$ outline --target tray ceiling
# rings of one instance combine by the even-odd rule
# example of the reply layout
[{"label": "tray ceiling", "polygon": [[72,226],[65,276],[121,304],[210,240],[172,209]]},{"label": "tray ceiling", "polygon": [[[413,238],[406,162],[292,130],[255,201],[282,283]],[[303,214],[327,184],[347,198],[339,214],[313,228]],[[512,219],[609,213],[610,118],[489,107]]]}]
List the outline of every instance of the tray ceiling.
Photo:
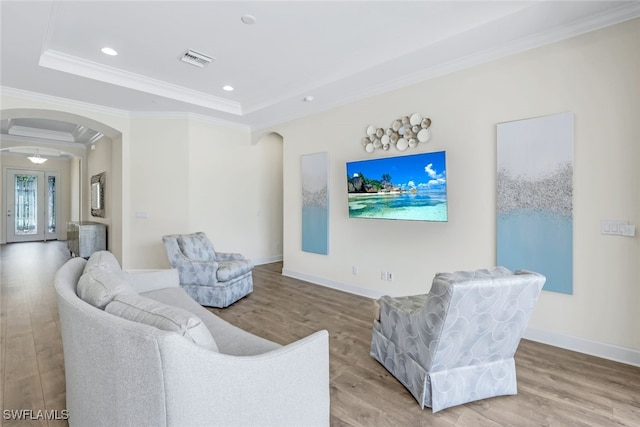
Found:
[{"label": "tray ceiling", "polygon": [[[298,2],[132,1],[69,1],[1,2],[1,85],[3,89],[25,91],[132,112],[196,114],[255,129],[271,125],[413,83],[640,16],[639,1],[524,1],[409,1]],[[179,60],[190,49],[213,59],[202,68]],[[119,53],[110,57],[100,51],[107,45]],[[241,18],[250,15],[256,22],[245,24]],[[225,84],[234,87],[233,92],[222,89]],[[313,96],[314,102],[302,101],[307,96]]]}]

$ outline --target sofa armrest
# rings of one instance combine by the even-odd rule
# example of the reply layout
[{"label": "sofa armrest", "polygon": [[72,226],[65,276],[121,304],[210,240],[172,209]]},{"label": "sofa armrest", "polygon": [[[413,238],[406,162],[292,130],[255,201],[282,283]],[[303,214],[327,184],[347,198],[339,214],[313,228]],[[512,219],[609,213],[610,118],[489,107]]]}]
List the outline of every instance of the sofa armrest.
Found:
[{"label": "sofa armrest", "polygon": [[172,287],[179,287],[179,275],[177,269],[165,269],[163,270],[154,270],[150,271],[140,270],[129,270],[130,284],[138,293],[142,293],[150,291]]},{"label": "sofa armrest", "polygon": [[161,355],[165,369],[164,375],[167,397],[167,419],[183,425],[207,425],[214,420],[219,425],[254,425],[258,423],[264,426],[302,425],[307,426],[330,426],[329,353],[328,331],[322,330],[283,347],[255,356],[233,356],[212,352],[194,345],[177,336],[167,337],[171,342],[161,346]]}]

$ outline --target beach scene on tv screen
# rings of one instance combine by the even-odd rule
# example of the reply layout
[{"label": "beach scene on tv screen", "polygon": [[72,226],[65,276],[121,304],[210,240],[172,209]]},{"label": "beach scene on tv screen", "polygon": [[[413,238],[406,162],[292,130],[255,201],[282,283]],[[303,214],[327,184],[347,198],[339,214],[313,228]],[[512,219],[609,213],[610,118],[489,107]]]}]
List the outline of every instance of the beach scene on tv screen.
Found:
[{"label": "beach scene on tv screen", "polygon": [[447,188],[445,151],[349,162],[347,164],[347,178],[349,217],[428,221],[447,221]]}]

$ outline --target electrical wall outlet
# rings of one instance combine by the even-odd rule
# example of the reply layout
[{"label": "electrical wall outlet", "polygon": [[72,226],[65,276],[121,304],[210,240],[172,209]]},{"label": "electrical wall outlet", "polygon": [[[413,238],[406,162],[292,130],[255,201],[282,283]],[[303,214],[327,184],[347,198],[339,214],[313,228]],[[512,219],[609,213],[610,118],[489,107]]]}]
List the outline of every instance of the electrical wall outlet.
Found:
[{"label": "electrical wall outlet", "polygon": [[352,266],[352,273],[353,275],[357,275],[359,274],[359,270],[358,266],[354,266],[356,265]]},{"label": "electrical wall outlet", "polygon": [[392,282],[394,279],[394,274],[393,272],[389,272],[381,271],[380,279],[384,281],[387,281]]}]

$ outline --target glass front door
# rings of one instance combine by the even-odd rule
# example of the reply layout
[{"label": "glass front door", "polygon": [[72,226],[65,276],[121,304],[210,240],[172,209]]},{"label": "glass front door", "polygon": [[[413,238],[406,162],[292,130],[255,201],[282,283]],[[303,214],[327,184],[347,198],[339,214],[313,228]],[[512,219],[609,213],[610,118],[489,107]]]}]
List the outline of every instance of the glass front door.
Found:
[{"label": "glass front door", "polygon": [[33,171],[13,169],[7,169],[7,242],[49,240],[57,238],[57,198],[58,176],[57,172]]}]

